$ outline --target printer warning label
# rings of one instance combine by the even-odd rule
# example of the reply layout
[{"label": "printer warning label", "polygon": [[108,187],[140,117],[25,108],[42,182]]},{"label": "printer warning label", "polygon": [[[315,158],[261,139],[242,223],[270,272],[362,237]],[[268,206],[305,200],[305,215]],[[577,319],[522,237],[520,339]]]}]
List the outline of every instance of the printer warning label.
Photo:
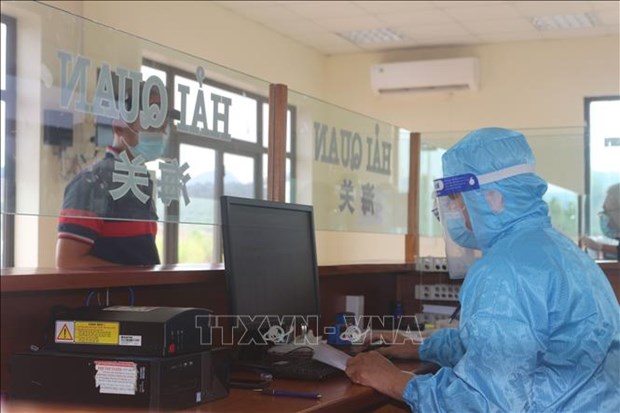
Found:
[{"label": "printer warning label", "polygon": [[74,321],[56,321],[55,328],[55,342],[60,343],[73,343],[75,335],[74,334]]},{"label": "printer warning label", "polygon": [[83,321],[74,321],[74,343],[79,344],[102,344],[119,345],[119,323],[115,322],[105,322]]}]

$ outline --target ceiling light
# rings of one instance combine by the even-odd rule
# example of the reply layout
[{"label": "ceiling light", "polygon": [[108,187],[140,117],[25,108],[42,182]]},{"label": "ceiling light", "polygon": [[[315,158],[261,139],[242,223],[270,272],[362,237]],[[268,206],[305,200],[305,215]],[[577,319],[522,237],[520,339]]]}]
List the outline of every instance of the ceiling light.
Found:
[{"label": "ceiling light", "polygon": [[597,24],[597,20],[593,13],[583,13],[579,14],[569,14],[549,16],[540,16],[531,18],[531,22],[537,30],[541,31],[575,29],[582,29],[595,27]]},{"label": "ceiling light", "polygon": [[381,43],[390,43],[402,41],[405,37],[390,28],[378,28],[380,29],[375,29],[352,31],[337,34],[356,44]]}]

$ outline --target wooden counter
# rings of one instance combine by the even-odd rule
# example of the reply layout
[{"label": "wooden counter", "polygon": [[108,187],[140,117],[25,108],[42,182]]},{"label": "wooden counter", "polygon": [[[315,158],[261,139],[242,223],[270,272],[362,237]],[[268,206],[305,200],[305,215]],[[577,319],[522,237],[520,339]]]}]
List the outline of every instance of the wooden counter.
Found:
[{"label": "wooden counter", "polygon": [[[321,394],[321,399],[314,400],[295,398],[266,396],[248,389],[232,389],[228,397],[210,402],[181,411],[188,412],[215,413],[229,413],[252,412],[256,413],[289,412],[319,412],[323,413],[350,412],[367,412],[388,406],[390,412],[406,412],[410,411],[405,403],[395,401],[368,387],[354,384],[343,374],[323,381],[274,380],[272,388],[306,392],[312,392]],[[5,400],[2,412],[11,413],[64,412],[91,412],[95,413],[120,412],[144,412],[145,410],[57,404],[50,404],[22,401],[9,401]],[[397,363],[401,369],[423,373],[431,369],[432,365],[425,363]]]}]

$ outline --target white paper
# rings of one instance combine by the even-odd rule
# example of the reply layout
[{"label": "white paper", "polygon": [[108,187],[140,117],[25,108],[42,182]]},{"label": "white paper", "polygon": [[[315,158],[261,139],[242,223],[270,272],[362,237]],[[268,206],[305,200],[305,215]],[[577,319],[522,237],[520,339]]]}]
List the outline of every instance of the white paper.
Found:
[{"label": "white paper", "polygon": [[454,306],[433,305],[429,304],[424,304],[423,307],[423,313],[430,313],[435,314],[446,315],[451,316],[456,309],[456,307]]},{"label": "white paper", "polygon": [[99,388],[99,392],[103,394],[116,394],[135,395],[137,388],[137,379],[138,373],[137,368],[137,364],[133,362],[113,361],[109,361],[95,360],[95,367],[96,371],[95,378],[95,386]]},{"label": "white paper", "polygon": [[339,369],[344,371],[346,369],[346,365],[347,361],[351,356],[333,347],[323,343],[321,343],[315,346],[312,346],[314,351],[313,358],[314,359]]}]

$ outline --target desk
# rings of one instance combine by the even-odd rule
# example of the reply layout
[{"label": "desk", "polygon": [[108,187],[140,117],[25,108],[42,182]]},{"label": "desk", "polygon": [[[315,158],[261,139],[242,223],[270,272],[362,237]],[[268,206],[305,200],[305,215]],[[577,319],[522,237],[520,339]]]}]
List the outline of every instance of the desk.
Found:
[{"label": "desk", "polygon": [[[321,400],[312,400],[296,398],[266,396],[252,390],[240,389],[231,389],[229,397],[184,410],[184,412],[217,413],[264,412],[319,412],[323,413],[340,412],[370,412],[389,404],[392,400],[368,387],[354,384],[344,375],[321,381],[304,381],[275,379],[272,388],[321,393]],[[63,405],[51,405],[40,403],[16,401],[4,401],[2,413],[74,412],[91,412],[96,413],[113,412],[144,412],[143,410]],[[399,367],[405,370],[415,371],[421,374],[430,370],[433,366],[426,363],[398,363]],[[406,412],[410,411],[404,403],[395,403],[389,411]]]}]

